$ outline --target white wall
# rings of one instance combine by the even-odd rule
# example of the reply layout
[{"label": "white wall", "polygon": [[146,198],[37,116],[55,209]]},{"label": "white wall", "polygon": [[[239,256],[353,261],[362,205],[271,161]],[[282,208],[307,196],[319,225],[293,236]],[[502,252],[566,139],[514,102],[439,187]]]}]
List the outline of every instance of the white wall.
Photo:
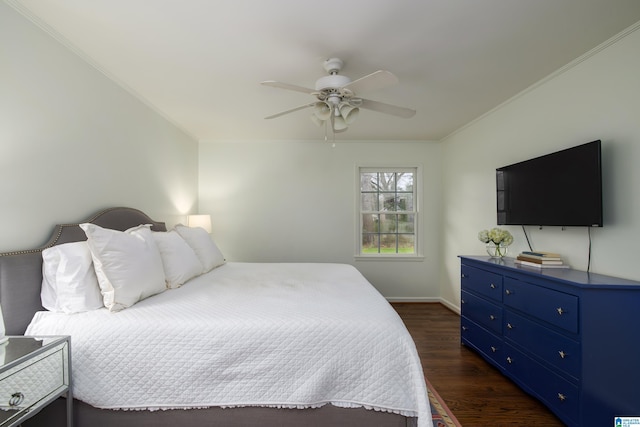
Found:
[{"label": "white wall", "polygon": [[[337,142],[336,148],[325,142],[294,141],[200,142],[200,146],[191,138],[4,3],[0,3],[0,251],[34,247],[46,241],[55,223],[82,220],[100,208],[117,205],[134,206],[169,224],[184,220],[186,212],[212,213],[215,237],[230,261],[344,262],[355,265],[386,297],[404,299],[442,299],[451,306],[459,306],[459,254],[484,254],[483,244],[476,239],[477,231],[496,225],[494,168],[596,139],[603,139],[605,227],[592,230],[593,250],[591,271],[640,280],[640,268],[636,268],[636,241],[640,236],[640,130],[640,30],[631,31],[627,36],[565,69],[440,142]],[[419,261],[355,261],[355,165],[419,164],[423,164],[423,258]],[[587,229],[528,228],[535,249],[559,251],[574,268],[585,269],[587,260]],[[508,227],[516,237],[511,254],[527,248],[521,229]]]},{"label": "white wall", "polygon": [[[459,307],[460,287],[458,254],[484,255],[484,245],[476,239],[478,231],[496,225],[495,168],[601,138],[603,146],[604,228],[592,228],[592,272],[640,280],[640,268],[638,264],[638,242],[640,237],[640,92],[640,25],[636,24],[634,31],[612,44],[585,57],[442,141],[443,165],[443,244],[445,252],[441,281],[443,298]],[[576,269],[587,268],[588,237],[586,228],[570,228],[564,231],[558,227],[527,227],[534,249],[558,252]],[[510,250],[511,256],[528,248],[521,227],[505,227],[514,234],[515,241]]]},{"label": "white wall", "polygon": [[101,208],[121,205],[139,208],[158,220],[173,222],[184,220],[183,214],[197,207],[197,142],[171,124],[3,2],[0,4],[0,251],[30,248],[45,243],[56,223],[80,221]]},{"label": "white wall", "polygon": [[[432,142],[342,142],[338,140],[335,147],[325,141],[226,141],[200,142],[200,212],[212,214],[213,236],[228,260],[252,262],[337,262],[355,265],[385,297],[408,299],[439,299],[438,283],[440,226],[438,202],[440,198],[440,145]],[[355,261],[356,245],[356,203],[357,197],[356,168],[358,164],[374,166],[386,165],[401,166],[423,165],[422,195],[423,205],[421,213],[425,241],[423,249],[424,259],[420,261]]]}]

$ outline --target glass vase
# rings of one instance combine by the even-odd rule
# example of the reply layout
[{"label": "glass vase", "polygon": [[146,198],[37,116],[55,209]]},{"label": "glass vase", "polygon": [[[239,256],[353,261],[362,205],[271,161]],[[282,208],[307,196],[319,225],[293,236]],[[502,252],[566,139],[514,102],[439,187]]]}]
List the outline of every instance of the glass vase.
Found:
[{"label": "glass vase", "polygon": [[486,246],[487,253],[493,258],[500,258],[505,257],[508,251],[508,247],[503,245],[504,244],[497,244],[493,242],[489,242]]}]

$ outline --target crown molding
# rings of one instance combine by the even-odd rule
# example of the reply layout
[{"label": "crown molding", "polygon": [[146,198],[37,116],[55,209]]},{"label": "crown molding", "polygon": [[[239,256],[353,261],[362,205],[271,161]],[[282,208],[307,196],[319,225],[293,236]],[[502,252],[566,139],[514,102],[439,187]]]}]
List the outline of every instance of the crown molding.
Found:
[{"label": "crown molding", "polygon": [[640,20],[634,24],[592,49],[560,68],[503,102],[442,138],[440,142],[444,142],[455,135],[470,127],[484,118],[503,108],[518,99],[564,73],[574,68],[583,62],[587,60],[636,31],[640,29]]}]

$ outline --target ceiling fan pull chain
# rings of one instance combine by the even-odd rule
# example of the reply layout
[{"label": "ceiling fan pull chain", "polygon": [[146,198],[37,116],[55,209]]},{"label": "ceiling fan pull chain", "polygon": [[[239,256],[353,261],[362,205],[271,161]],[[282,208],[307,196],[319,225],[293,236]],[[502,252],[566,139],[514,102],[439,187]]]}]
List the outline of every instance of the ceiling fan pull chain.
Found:
[{"label": "ceiling fan pull chain", "polygon": [[327,121],[325,121],[324,124],[324,137],[326,143],[328,141],[327,128]]}]

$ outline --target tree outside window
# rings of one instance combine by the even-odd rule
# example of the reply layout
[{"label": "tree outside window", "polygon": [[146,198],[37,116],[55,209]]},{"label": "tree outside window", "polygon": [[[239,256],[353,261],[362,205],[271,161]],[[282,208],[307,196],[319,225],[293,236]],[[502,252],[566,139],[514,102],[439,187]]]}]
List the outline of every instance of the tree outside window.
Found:
[{"label": "tree outside window", "polygon": [[417,218],[416,199],[416,168],[398,168],[394,169],[370,168],[360,168],[360,253],[364,255],[375,254],[388,254],[413,255],[417,254],[416,245],[416,222]]}]

